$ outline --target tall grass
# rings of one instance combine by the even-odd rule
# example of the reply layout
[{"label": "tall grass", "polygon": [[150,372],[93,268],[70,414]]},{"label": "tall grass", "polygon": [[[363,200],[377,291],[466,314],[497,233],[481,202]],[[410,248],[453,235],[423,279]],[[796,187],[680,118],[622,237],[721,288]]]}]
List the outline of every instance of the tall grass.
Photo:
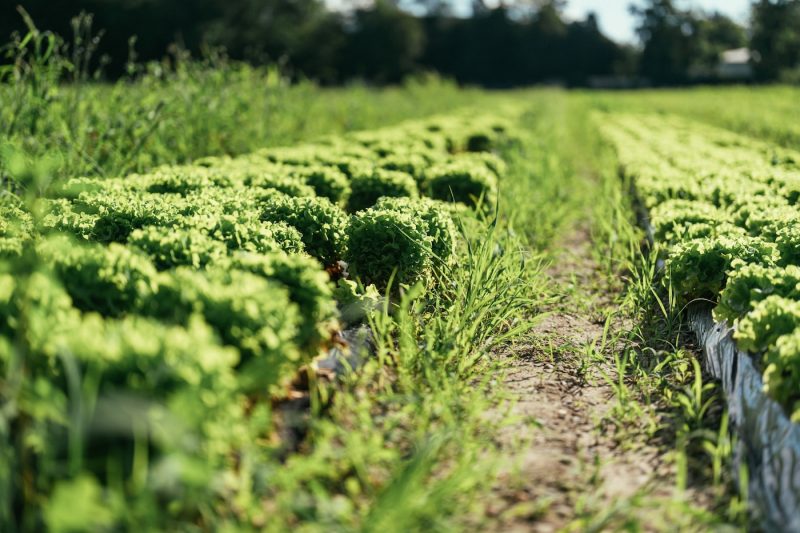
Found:
[{"label": "tall grass", "polygon": [[22,11],[28,31],[9,42],[0,50],[0,176],[11,178],[8,160],[13,154],[35,162],[45,157],[53,162],[55,176],[118,176],[163,164],[187,162],[202,156],[243,153],[266,146],[288,144],[321,135],[378,127],[472,103],[483,98],[478,91],[461,90],[453,84],[432,76],[409,80],[404,86],[381,90],[360,86],[337,89],[322,89],[310,82],[291,83],[274,67],[257,68],[227,59],[221,52],[209,51],[203,58],[192,58],[178,47],[170,48],[162,61],[138,65],[132,52],[126,76],[114,82],[103,81],[102,62],[93,57],[101,34],[94,30],[91,16],[83,14],[73,19],[73,34],[69,39],[42,30]]}]

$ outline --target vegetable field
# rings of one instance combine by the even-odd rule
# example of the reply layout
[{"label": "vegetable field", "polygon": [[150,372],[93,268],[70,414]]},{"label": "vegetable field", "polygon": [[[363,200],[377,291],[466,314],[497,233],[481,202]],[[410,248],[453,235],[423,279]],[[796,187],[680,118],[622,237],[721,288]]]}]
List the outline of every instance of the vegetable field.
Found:
[{"label": "vegetable field", "polygon": [[[137,79],[102,85],[83,78],[62,86],[51,58],[22,58],[0,87],[0,531],[539,531],[793,529],[800,514],[800,430],[800,146],[791,114],[800,92],[786,87],[595,93],[550,89],[490,92],[464,89],[431,77],[393,89],[324,89],[283,79],[277,72],[228,63],[180,63],[172,70],[144,70]],[[731,356],[715,367],[698,315],[752,364],[756,404],[741,408]]]}]

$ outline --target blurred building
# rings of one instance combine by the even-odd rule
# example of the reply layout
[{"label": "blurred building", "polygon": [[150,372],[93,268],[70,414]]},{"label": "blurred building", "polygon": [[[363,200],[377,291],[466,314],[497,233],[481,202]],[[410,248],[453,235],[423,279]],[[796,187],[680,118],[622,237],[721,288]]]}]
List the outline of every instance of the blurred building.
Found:
[{"label": "blurred building", "polygon": [[753,78],[753,70],[751,62],[752,54],[748,48],[737,48],[723,51],[720,55],[720,61],[717,66],[717,75],[720,79],[733,81],[738,80],[748,80]]}]

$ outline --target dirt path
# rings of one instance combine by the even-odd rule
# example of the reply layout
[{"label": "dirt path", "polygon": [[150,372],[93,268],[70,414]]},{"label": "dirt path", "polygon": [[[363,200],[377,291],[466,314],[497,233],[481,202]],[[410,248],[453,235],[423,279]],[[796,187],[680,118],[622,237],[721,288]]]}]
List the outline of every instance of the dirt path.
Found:
[{"label": "dirt path", "polygon": [[[536,327],[527,345],[516,348],[515,354],[505,354],[510,364],[504,384],[515,401],[513,412],[519,422],[507,428],[499,438],[502,447],[525,434],[531,435],[531,440],[522,446],[522,453],[512,458],[513,465],[501,477],[497,489],[500,496],[492,523],[498,531],[558,531],[566,528],[578,530],[605,529],[622,513],[637,512],[647,498],[671,498],[669,487],[674,486],[672,465],[664,451],[647,442],[619,442],[608,425],[618,398],[612,383],[617,379],[611,346],[602,347],[606,309],[616,294],[593,260],[587,231],[578,230],[564,242],[563,251],[548,272],[564,298],[549,309],[549,313]],[[612,328],[625,326],[617,323]]]}]

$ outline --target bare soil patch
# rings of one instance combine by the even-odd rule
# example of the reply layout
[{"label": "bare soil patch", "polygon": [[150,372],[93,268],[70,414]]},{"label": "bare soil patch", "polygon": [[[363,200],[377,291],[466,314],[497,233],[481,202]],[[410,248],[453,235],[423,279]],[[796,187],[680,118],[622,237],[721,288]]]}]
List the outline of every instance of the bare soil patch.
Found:
[{"label": "bare soil patch", "polygon": [[[525,345],[515,347],[515,353],[500,354],[509,360],[503,383],[513,402],[514,422],[498,436],[499,445],[519,450],[510,457],[508,470],[501,475],[496,487],[497,503],[490,509],[492,529],[500,531],[558,531],[569,527],[578,518],[612,512],[632,499],[651,498],[670,498],[674,475],[668,452],[649,442],[620,442],[607,422],[617,400],[613,383],[617,378],[613,357],[614,346],[600,347],[605,321],[604,306],[613,303],[616,293],[593,259],[588,232],[579,228],[564,242],[563,250],[548,272],[557,288],[554,292],[566,296],[547,310],[548,314],[535,328]],[[623,323],[612,323],[611,327],[624,327]],[[528,440],[520,448],[518,439]]]}]

